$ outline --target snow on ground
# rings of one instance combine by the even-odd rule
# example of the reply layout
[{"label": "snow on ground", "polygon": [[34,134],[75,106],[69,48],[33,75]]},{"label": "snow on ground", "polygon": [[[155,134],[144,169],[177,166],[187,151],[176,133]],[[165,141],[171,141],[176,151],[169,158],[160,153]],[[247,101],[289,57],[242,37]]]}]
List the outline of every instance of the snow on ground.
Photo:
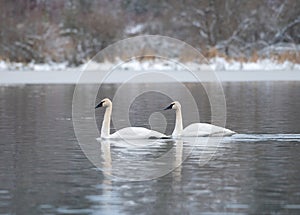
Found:
[{"label": "snow on ground", "polygon": [[[236,61],[227,61],[223,58],[216,57],[208,61],[208,64],[198,64],[191,62],[183,65],[189,68],[195,68],[201,70],[206,70],[209,65],[210,70],[219,71],[271,71],[278,70],[300,71],[300,64],[293,64],[292,62],[286,61],[282,63],[278,63],[268,59],[259,60],[258,62],[248,62],[244,63]],[[134,60],[127,62],[118,61],[115,63],[111,63],[107,62],[103,63],[97,63],[93,62],[86,65],[88,70],[93,70],[97,69],[104,70],[115,68],[126,70],[133,70],[137,71],[146,70],[182,70],[183,64],[179,64],[174,61],[161,61],[156,60],[148,61],[141,61]]]},{"label": "snow on ground", "polygon": [[0,72],[3,71],[51,71],[56,70],[56,71],[60,70],[64,70],[68,69],[68,64],[67,62],[59,63],[50,62],[46,64],[47,63],[42,64],[38,64],[33,62],[28,63],[28,64],[16,62],[10,62],[0,61]]},{"label": "snow on ground", "polygon": [[[145,71],[153,75],[145,80],[145,77],[135,83],[164,82],[171,82],[175,80],[183,82],[193,82],[198,81],[209,82],[219,80],[223,82],[242,81],[300,81],[300,65],[287,62],[280,64],[274,62],[270,60],[262,60],[256,63],[252,63],[228,62],[221,58],[214,58],[207,64],[186,63],[184,69],[183,65],[172,61],[139,61],[135,60],[127,62],[119,61],[115,63],[106,62],[102,63],[90,62],[77,67],[68,67],[66,63],[35,64],[31,63],[25,65],[20,63],[7,63],[0,60],[0,85],[23,84],[49,84],[53,83],[60,84],[74,84],[81,80],[81,83],[123,83],[124,81],[140,75]],[[157,73],[169,75],[173,80],[168,80],[157,76]],[[214,75],[212,76],[207,73],[207,71],[213,71]],[[187,72],[186,71],[192,69],[193,73]],[[196,75],[199,79],[194,79]]]},{"label": "snow on ground", "polygon": [[[0,71],[39,71],[43,72],[48,71],[52,71],[81,70],[103,70],[116,69],[141,71],[142,70],[182,70],[182,64],[179,64],[173,61],[151,60],[153,61],[140,61],[134,60],[127,62],[122,62],[120,60],[114,63],[108,62],[99,63],[93,62],[88,62],[84,64],[77,67],[69,67],[67,63],[57,63],[51,62],[47,64],[40,64],[30,63],[26,64],[20,63],[11,63],[0,61]],[[265,59],[254,62],[249,62],[227,61],[223,58],[217,57],[209,60],[208,65],[204,64],[200,65],[195,63],[186,63],[185,65],[191,68],[203,69],[207,69],[207,65],[211,70],[218,71],[270,71],[279,70],[300,71],[300,64],[293,64],[292,62],[286,61],[282,63],[275,62],[269,59]]]},{"label": "snow on ground", "polygon": [[251,62],[241,63],[243,62],[233,61],[229,62],[222,58],[217,57],[210,60],[210,64],[213,70],[228,71],[250,71],[257,70],[262,71],[283,70],[300,70],[300,64],[293,64],[292,62],[286,61],[282,63],[275,62],[270,59],[267,59],[259,60],[256,62]]}]

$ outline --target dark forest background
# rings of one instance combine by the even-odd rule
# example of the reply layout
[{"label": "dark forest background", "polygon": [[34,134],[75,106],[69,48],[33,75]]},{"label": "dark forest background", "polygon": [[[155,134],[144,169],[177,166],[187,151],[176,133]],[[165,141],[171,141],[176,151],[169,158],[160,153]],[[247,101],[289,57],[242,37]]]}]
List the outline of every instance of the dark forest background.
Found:
[{"label": "dark forest background", "polygon": [[184,41],[195,47],[208,56],[222,55],[228,57],[238,57],[249,58],[279,54],[290,55],[299,60],[298,49],[300,41],[300,0],[253,0],[249,1],[243,0],[176,0],[112,0],[63,0],[0,0],[0,59],[8,61],[45,63],[46,62],[62,62],[67,61],[71,65],[78,65],[89,59],[102,49],[118,40],[137,35],[156,34],[173,37]]}]

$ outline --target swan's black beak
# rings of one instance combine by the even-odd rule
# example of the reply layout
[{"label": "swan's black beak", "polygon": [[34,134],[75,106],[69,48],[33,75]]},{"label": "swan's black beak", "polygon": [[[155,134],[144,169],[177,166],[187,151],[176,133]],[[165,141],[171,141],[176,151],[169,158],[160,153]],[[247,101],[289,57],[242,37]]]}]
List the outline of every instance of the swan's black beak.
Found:
[{"label": "swan's black beak", "polygon": [[164,110],[172,109],[172,108],[174,104],[170,104],[170,105],[163,109]]},{"label": "swan's black beak", "polygon": [[102,101],[97,105],[96,105],[95,109],[96,109],[103,106],[104,101]]}]

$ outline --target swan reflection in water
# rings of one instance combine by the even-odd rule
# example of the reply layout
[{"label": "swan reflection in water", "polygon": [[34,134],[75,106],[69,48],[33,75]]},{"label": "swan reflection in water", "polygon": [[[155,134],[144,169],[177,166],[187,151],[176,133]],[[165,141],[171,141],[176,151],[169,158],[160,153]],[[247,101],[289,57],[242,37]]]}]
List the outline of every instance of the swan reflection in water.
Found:
[{"label": "swan reflection in water", "polygon": [[184,153],[184,143],[182,139],[174,140],[176,139],[156,140],[122,140],[102,139],[98,141],[101,146],[101,155],[102,165],[101,169],[107,177],[111,179],[113,178],[117,180],[127,180],[134,181],[147,180],[157,178],[167,174],[174,170],[174,177],[179,181],[181,177],[181,165],[192,149],[189,147]]},{"label": "swan reflection in water", "polygon": [[118,180],[134,181],[149,180],[163,176],[173,171],[176,180],[181,177],[181,165],[188,156],[192,156],[199,161],[198,165],[201,166],[205,165],[209,160],[215,156],[218,156],[218,151],[219,147],[223,147],[224,144],[220,144],[223,138],[221,137],[200,137],[198,138],[190,137],[175,139],[140,140],[122,140],[102,139],[97,141],[101,144],[101,155],[102,165],[101,169],[107,177],[112,177]]}]

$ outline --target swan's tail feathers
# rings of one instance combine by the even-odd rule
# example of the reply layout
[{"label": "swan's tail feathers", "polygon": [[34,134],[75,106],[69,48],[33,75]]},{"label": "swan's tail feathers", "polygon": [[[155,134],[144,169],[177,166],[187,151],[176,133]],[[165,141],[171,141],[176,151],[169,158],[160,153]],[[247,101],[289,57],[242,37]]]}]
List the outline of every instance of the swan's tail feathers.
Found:
[{"label": "swan's tail feathers", "polygon": [[212,134],[208,136],[223,136],[223,137],[227,136],[231,136],[235,134],[237,134],[237,133],[231,130],[227,129],[223,129],[223,130],[218,132],[212,133],[210,133]]}]

